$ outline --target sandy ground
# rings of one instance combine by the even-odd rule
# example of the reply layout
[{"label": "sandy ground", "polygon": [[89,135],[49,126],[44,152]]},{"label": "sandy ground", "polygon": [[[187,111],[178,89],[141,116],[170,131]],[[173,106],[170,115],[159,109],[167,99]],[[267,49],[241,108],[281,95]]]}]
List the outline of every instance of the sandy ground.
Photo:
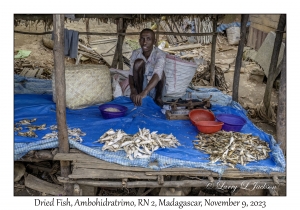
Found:
[{"label": "sandy ground", "polygon": [[[21,49],[31,51],[30,57],[25,58],[36,66],[43,66],[52,69],[54,64],[52,51],[44,46],[42,42],[42,35],[29,35],[14,33],[14,52],[17,53]],[[259,104],[263,99],[266,83],[259,83],[248,80],[250,69],[244,68],[244,71],[240,74],[239,93],[239,101],[242,105],[245,103],[250,103],[254,105]],[[116,32],[116,25],[113,23],[99,23],[96,20],[90,21],[90,32]],[[267,133],[272,134],[276,140],[276,130],[274,126],[264,123],[259,119],[251,119],[256,125]],[[15,30],[37,32],[44,32],[44,26],[40,23],[38,24],[25,27],[25,24],[15,27]],[[233,49],[228,51],[216,53],[216,59],[219,60],[231,58],[235,58],[237,50],[237,46],[232,46]],[[81,31],[86,31],[85,23],[82,20],[77,22],[70,22],[66,23],[66,28]],[[227,94],[232,95],[232,86],[234,73],[233,72],[234,68],[232,68],[224,74],[227,84],[228,82],[229,90]],[[22,195],[40,195],[38,192],[22,190],[15,194]],[[273,89],[272,97],[272,101],[277,103],[278,97],[278,92]],[[203,46],[203,50],[207,56],[210,56],[210,45]],[[140,31],[140,29],[129,27],[126,32]],[[94,40],[109,37],[103,37],[94,35],[89,39]],[[125,39],[137,40],[139,36],[129,36]],[[224,37],[221,45],[228,46]],[[86,35],[81,35],[80,38],[86,41]],[[65,60],[68,62],[74,63],[74,61]]]}]

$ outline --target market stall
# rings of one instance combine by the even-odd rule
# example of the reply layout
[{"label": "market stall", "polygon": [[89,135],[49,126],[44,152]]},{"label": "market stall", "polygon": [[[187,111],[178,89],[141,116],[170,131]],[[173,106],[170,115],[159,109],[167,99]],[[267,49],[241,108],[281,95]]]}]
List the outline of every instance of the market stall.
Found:
[{"label": "market stall", "polygon": [[[148,97],[143,100],[143,105],[135,109],[130,99],[126,97],[120,97],[108,103],[120,104],[127,107],[130,111],[123,117],[111,119],[104,119],[99,110],[97,104],[81,109],[74,110],[66,108],[65,99],[65,71],[63,51],[63,42],[58,38],[63,37],[63,29],[64,15],[54,15],[54,40],[55,80],[56,102],[55,104],[51,95],[25,94],[15,94],[14,124],[15,122],[14,155],[15,161],[26,161],[59,160],[61,169],[57,178],[59,182],[65,184],[68,195],[78,193],[77,184],[99,187],[138,187],[143,188],[170,187],[174,188],[194,186],[205,187],[208,182],[214,183],[214,177],[226,180],[232,184],[240,185],[243,181],[248,180],[253,186],[254,181],[278,186],[285,183],[285,158],[279,146],[272,136],[257,128],[247,117],[239,104],[216,89],[212,90],[190,90],[189,97],[199,98],[201,94],[203,99],[207,98],[212,95],[219,100],[212,105],[211,110],[215,115],[223,113],[234,114],[242,117],[247,123],[240,132],[257,136],[269,146],[270,150],[266,159],[241,164],[237,163],[233,167],[220,161],[210,161],[210,155],[195,148],[192,140],[197,140],[198,130],[189,120],[168,120],[157,105]],[[108,151],[103,148],[105,144],[98,139],[112,128],[114,132],[121,130],[128,134],[133,135],[143,129],[147,129],[158,134],[173,135],[179,143],[174,147],[158,147],[146,157],[138,158],[134,156],[130,158],[125,150]],[[112,66],[122,68],[122,45],[127,25],[122,25],[123,18],[135,22],[139,17],[123,16],[125,17],[108,17],[118,19],[118,42],[113,61]],[[211,67],[211,84],[214,85],[214,60],[216,33],[201,34],[193,35],[213,35],[213,43]],[[162,34],[171,35],[177,33],[162,32],[156,31],[157,35]],[[43,156],[38,151],[47,151],[49,155]],[[214,21],[214,30],[217,25]],[[184,177],[189,180],[180,179]]]},{"label": "market stall", "polygon": [[[212,176],[221,179],[240,179],[234,181],[238,183],[255,178],[262,178],[261,182],[272,183],[277,180],[277,184],[286,182],[278,177],[285,177],[285,159],[279,146],[272,136],[257,128],[247,117],[242,109],[233,108],[230,104],[222,105],[213,104],[211,110],[216,115],[223,113],[233,114],[243,117],[247,122],[240,132],[251,134],[268,143],[271,150],[266,160],[253,161],[243,165],[238,163],[233,167],[225,164],[221,161],[211,162],[209,154],[195,148],[193,141],[197,139],[199,132],[190,120],[168,120],[151,98],[144,98],[142,106],[130,112],[135,107],[128,97],[119,97],[107,104],[121,104],[129,109],[124,117],[108,119],[104,119],[97,105],[77,110],[66,109],[68,130],[73,131],[79,129],[82,134],[79,139],[75,139],[76,135],[69,133],[69,142],[72,152],[67,154],[58,153],[51,157],[54,160],[71,161],[72,169],[68,178],[59,177],[59,181],[66,183],[79,183],[97,187],[106,186],[114,187],[122,185],[122,179],[144,180],[143,185],[139,182],[128,182],[127,187],[178,187],[187,186],[188,180],[173,183],[163,184],[164,177],[171,176],[205,177],[204,181],[192,181],[188,185],[203,187]],[[25,120],[35,120],[25,125],[18,124],[23,129],[15,132],[15,161],[30,161],[30,155],[25,155],[32,151],[36,151],[54,149],[58,147],[58,135],[49,135],[55,133],[56,120],[55,105],[51,95],[20,94],[15,96],[15,125]],[[99,138],[110,129],[123,131],[132,135],[144,128],[149,129],[151,133],[155,131],[159,134],[174,135],[181,146],[157,149],[148,157],[129,158],[124,150],[113,151],[103,150],[104,143],[99,143]],[[42,126],[42,129],[34,131],[36,135],[31,137],[21,136],[20,133],[28,132],[32,126]],[[112,183],[111,179],[120,179],[120,181]],[[220,103],[225,101],[219,98]],[[223,95],[220,91],[218,95]],[[215,94],[215,98],[220,97]]]}]

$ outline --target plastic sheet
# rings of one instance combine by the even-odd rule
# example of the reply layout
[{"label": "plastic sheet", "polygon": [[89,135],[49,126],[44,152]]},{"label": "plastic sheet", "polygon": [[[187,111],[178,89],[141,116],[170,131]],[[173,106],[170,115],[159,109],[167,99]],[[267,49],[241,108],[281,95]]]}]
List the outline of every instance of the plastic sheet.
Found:
[{"label": "plastic sheet", "polygon": [[[69,140],[71,146],[93,156],[109,162],[116,163],[127,166],[134,166],[145,167],[159,170],[164,168],[177,167],[194,167],[207,169],[221,174],[226,167],[218,163],[212,165],[208,164],[209,160],[209,155],[193,148],[193,141],[198,133],[197,128],[191,124],[190,120],[167,120],[161,112],[160,107],[156,105],[150,96],[143,99],[143,105],[128,113],[123,118],[103,119],[97,106],[91,106],[87,108],[79,110],[73,110],[67,109],[66,114],[66,120],[69,128],[80,128],[87,135],[82,137],[84,142],[80,143]],[[19,159],[29,151],[57,147],[58,143],[58,139],[46,140],[41,140],[44,135],[51,132],[50,126],[56,124],[56,120],[55,105],[52,101],[52,95],[46,95],[26,94],[24,95],[15,95],[15,123],[25,118],[38,118],[33,124],[40,125],[46,123],[48,129],[35,132],[39,136],[36,138],[31,138],[19,136],[15,134],[14,142],[15,148],[14,154],[15,160]],[[160,148],[153,153],[150,159],[142,159],[128,160],[124,151],[112,152],[100,150],[104,144],[95,143],[103,133],[111,128],[124,130],[126,133],[133,134],[137,132],[139,128],[146,128],[159,133],[173,134],[180,142],[181,146],[174,148]],[[269,143],[272,150],[268,159],[250,163],[245,166],[237,165],[240,170],[248,171],[269,172],[276,171],[285,172],[285,160],[281,150],[271,135],[265,133],[256,127],[246,116],[243,111],[227,106],[213,105],[212,110],[214,114],[223,113],[235,114],[244,118],[248,123],[242,128],[241,132],[246,133],[251,133],[258,136]],[[129,98],[121,96],[108,103],[120,104],[127,107],[129,111],[133,109],[134,105]],[[154,161],[158,162],[158,166],[149,167],[149,163]]]}]

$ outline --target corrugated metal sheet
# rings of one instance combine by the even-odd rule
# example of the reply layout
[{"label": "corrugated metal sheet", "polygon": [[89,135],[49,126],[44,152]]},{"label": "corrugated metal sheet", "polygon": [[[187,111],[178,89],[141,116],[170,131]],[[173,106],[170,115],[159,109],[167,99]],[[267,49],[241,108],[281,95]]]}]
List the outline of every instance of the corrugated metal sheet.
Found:
[{"label": "corrugated metal sheet", "polygon": [[262,44],[265,39],[267,35],[268,34],[264,32],[250,26],[249,31],[249,33],[247,41],[247,46],[248,46],[256,50],[258,50]]}]

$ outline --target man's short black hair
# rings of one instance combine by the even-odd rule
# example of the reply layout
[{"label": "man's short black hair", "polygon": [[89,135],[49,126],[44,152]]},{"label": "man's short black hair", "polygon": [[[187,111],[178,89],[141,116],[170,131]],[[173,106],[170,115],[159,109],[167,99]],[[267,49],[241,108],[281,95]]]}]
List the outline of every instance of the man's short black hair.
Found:
[{"label": "man's short black hair", "polygon": [[155,34],[153,30],[149,28],[145,28],[140,32],[140,36],[144,31],[148,31],[152,33],[154,38],[155,38]]}]

